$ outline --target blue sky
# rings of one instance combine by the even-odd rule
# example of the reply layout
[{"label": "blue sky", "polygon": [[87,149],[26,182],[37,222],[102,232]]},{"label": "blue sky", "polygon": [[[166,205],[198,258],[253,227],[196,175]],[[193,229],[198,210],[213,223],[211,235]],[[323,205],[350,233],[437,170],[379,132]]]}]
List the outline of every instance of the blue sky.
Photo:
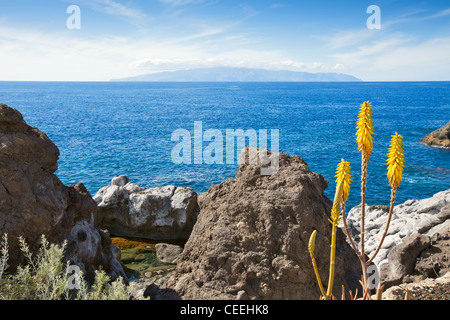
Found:
[{"label": "blue sky", "polygon": [[[450,1],[362,0],[318,1],[289,0],[49,0],[1,0],[0,8],[0,80],[67,81],[100,81],[155,72],[214,66],[227,66],[315,72],[332,72],[352,74],[366,81],[435,81],[450,80]],[[366,21],[371,15],[365,12],[370,5],[377,5],[381,11],[381,29],[367,29]],[[65,12],[70,5],[77,5],[80,9],[81,29],[67,29],[66,21],[71,15]]]}]

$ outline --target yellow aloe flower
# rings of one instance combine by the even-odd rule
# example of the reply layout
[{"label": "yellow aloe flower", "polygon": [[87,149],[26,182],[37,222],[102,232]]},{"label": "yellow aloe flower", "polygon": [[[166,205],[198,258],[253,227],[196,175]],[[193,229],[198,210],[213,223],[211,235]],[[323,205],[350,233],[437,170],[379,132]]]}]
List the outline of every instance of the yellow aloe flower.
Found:
[{"label": "yellow aloe flower", "polygon": [[404,167],[405,169],[404,161],[405,163],[404,152],[402,145],[403,143],[402,141],[403,137],[396,132],[392,137],[390,146],[389,151],[387,155],[388,158],[386,163],[388,166],[388,171],[387,176],[389,181],[389,185],[393,188],[398,187],[402,181],[403,171]]},{"label": "yellow aloe flower", "polygon": [[350,178],[352,177],[351,172],[350,162],[346,162],[343,158],[337,168],[335,177],[337,178],[336,181],[337,185],[341,182],[343,182],[343,198],[342,196],[343,201],[348,201],[350,186],[353,180]]},{"label": "yellow aloe flower", "polygon": [[358,151],[361,152],[367,156],[370,157],[373,147],[373,140],[372,135],[374,135],[374,129],[372,117],[372,106],[370,102],[366,100],[361,106],[359,114],[356,128],[358,129],[356,135],[357,135]]}]

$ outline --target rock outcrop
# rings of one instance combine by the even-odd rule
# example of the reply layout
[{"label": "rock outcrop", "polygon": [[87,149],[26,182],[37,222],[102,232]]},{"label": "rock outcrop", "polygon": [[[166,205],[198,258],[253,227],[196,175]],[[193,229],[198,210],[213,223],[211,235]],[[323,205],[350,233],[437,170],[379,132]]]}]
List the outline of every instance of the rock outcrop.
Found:
[{"label": "rock outcrop", "polygon": [[198,214],[197,195],[191,188],[171,186],[159,187],[146,189],[130,182],[127,176],[118,176],[112,179],[111,184],[100,189],[94,197],[98,206],[97,215],[97,222],[102,228],[107,229],[113,236],[138,238],[154,240],[184,240],[188,239],[196,220]]},{"label": "rock outcrop", "polygon": [[[450,270],[448,257],[450,256],[450,189],[436,194],[431,198],[420,200],[409,200],[404,203],[394,207],[393,215],[387,235],[380,251],[374,261],[378,268],[381,282],[387,288],[405,282],[413,282],[427,278],[441,276]],[[384,231],[389,209],[383,206],[366,206],[366,235],[365,248],[368,256],[372,255],[377,246]],[[347,219],[350,230],[357,246],[360,246],[359,232],[360,228],[360,205],[349,211]]]},{"label": "rock outcrop", "polygon": [[96,228],[94,218],[96,210],[96,205],[88,191],[81,183],[74,186],[65,186],[54,173],[57,169],[57,161],[59,157],[59,151],[55,144],[39,129],[29,126],[18,111],[0,103],[0,234],[8,233],[10,256],[9,262],[10,267],[9,272],[13,271],[17,265],[26,262],[19,248],[18,237],[23,235],[33,253],[39,248],[41,235],[45,235],[49,242],[61,244],[64,240],[68,240],[65,255],[66,259],[79,266],[88,280],[93,278],[95,270],[101,266],[113,279],[122,276],[127,279],[119,262],[113,257],[111,240],[107,234]]},{"label": "rock outcrop", "polygon": [[[279,153],[279,171],[271,176],[260,175],[261,164],[251,164],[247,162],[240,165],[235,178],[211,187],[206,193],[201,196],[199,217],[191,235],[178,262],[175,275],[167,281],[167,290],[174,292],[184,299],[319,299],[320,293],[307,248],[310,236],[314,229],[318,231],[316,242],[316,257],[322,280],[326,288],[328,279],[331,227],[328,221],[333,203],[322,194],[328,184],[325,178],[319,174],[310,171],[306,163],[298,156],[290,156]],[[336,258],[335,295],[340,294],[342,284],[354,292],[361,275],[360,264],[354,252],[346,242],[343,232],[338,229]],[[249,146],[243,151],[248,154]]]},{"label": "rock outcrop", "polygon": [[[387,235],[384,241],[381,249],[374,260],[374,263],[378,266],[386,262],[389,251],[395,246],[401,243],[403,239],[415,233],[424,234],[430,236],[442,229],[450,224],[450,189],[438,193],[430,198],[419,200],[409,200],[402,204],[395,206]],[[388,207],[382,206],[366,206],[366,216],[365,227],[366,231],[365,250],[370,257],[378,245],[385,228],[385,226],[388,216]],[[360,246],[360,241],[359,237],[360,233],[361,205],[351,209],[348,213],[347,220],[350,231],[356,244]]]},{"label": "rock outcrop", "polygon": [[432,132],[422,139],[421,142],[431,146],[450,148],[450,122],[444,126]]}]

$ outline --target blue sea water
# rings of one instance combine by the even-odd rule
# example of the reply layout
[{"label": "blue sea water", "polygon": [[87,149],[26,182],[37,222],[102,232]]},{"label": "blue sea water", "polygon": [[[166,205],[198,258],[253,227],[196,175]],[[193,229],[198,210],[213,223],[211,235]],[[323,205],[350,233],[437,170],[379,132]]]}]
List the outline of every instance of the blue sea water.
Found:
[{"label": "blue sea water", "polygon": [[226,129],[262,129],[279,129],[279,147],[281,152],[302,157],[313,171],[320,173],[331,183],[325,193],[332,200],[334,192],[334,171],[341,158],[351,162],[354,176],[348,208],[360,203],[360,159],[355,140],[355,125],[360,104],[368,100],[372,102],[375,131],[374,150],[369,167],[367,204],[389,204],[389,188],[387,182],[385,161],[391,135],[397,132],[404,136],[406,167],[403,181],[397,193],[397,204],[410,199],[421,199],[450,188],[450,151],[420,144],[421,138],[450,121],[450,82],[342,83],[148,83],[100,82],[0,82],[0,102],[19,110],[27,123],[44,131],[60,149],[58,176],[65,185],[83,182],[93,195],[116,175],[128,175],[131,181],[145,187],[168,185],[189,186],[198,192],[205,192],[213,184],[218,184],[235,175],[237,165],[202,164],[178,165],[173,163],[171,153],[177,142],[170,140],[175,129],[186,129],[194,136],[194,122],[201,121],[204,130],[219,129],[225,137]]}]

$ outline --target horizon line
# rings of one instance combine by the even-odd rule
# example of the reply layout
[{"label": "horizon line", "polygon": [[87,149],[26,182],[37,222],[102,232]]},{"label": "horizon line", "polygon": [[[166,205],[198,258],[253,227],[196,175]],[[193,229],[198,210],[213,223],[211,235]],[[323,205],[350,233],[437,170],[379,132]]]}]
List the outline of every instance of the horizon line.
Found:
[{"label": "horizon line", "polygon": [[88,82],[97,83],[363,83],[386,82],[450,82],[450,78],[449,80],[370,80],[348,81],[275,81],[277,80],[271,81],[264,80],[254,81],[242,81],[236,80],[230,81],[226,80],[222,81],[193,81],[189,80],[169,81],[157,81],[151,80],[147,81],[121,80],[117,80],[112,79],[108,80],[0,80],[0,83],[11,82],[35,82],[62,83],[62,82],[69,83],[90,83]]}]

